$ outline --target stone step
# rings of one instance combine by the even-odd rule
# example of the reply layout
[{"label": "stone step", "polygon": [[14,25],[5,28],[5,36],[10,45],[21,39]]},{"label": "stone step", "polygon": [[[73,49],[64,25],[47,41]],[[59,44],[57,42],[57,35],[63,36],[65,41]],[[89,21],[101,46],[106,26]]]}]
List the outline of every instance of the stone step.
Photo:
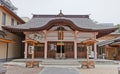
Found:
[{"label": "stone step", "polygon": [[[114,64],[118,64],[118,62],[114,62],[113,60],[95,60],[95,64],[107,64],[111,65]],[[80,65],[82,61],[79,61]]]},{"label": "stone step", "polygon": [[[44,64],[48,65],[52,64],[50,65],[58,65],[56,64],[61,65],[80,65],[82,61],[88,61],[85,59],[76,59],[78,60],[72,59],[35,59],[35,60],[41,62],[39,63],[44,65]],[[109,60],[98,59],[96,60],[89,60],[91,61],[95,61],[95,64],[119,64],[120,62],[119,61]],[[11,61],[15,62],[22,62],[29,61],[32,59],[15,59]]]},{"label": "stone step", "polygon": [[44,60],[44,62],[43,60],[41,64],[44,65],[79,65],[80,63],[78,61],[74,60]]},{"label": "stone step", "polygon": [[118,64],[113,61],[96,61],[96,64]]}]

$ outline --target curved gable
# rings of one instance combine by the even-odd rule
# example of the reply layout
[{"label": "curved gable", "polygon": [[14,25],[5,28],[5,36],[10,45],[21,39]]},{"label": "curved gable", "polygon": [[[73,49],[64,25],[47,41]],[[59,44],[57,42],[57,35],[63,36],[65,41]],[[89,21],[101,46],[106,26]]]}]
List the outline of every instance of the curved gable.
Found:
[{"label": "curved gable", "polygon": [[75,30],[87,32],[90,31],[94,31],[91,29],[81,28],[74,24],[71,20],[65,19],[55,19],[51,20],[45,25],[41,27],[35,28],[31,28],[29,29],[34,31],[35,30],[48,30],[54,26],[66,26],[70,27],[74,32]]}]

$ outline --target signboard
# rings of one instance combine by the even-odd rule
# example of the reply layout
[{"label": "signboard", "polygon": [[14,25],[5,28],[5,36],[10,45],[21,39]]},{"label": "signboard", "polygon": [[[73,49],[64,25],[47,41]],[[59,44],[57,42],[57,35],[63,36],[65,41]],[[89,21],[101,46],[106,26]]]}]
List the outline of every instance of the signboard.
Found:
[{"label": "signboard", "polygon": [[29,46],[28,52],[29,54],[33,54],[34,50],[34,46]]},{"label": "signboard", "polygon": [[39,41],[43,40],[45,37],[46,36],[42,33],[33,33],[28,35],[29,38],[34,40]]}]

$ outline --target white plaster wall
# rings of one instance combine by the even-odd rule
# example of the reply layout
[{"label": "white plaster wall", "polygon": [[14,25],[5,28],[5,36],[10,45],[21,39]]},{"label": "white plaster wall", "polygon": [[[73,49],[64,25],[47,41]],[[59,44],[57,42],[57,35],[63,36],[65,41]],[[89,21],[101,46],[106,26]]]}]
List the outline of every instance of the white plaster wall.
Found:
[{"label": "white plaster wall", "polygon": [[[55,41],[56,40],[57,42],[58,38],[58,32],[56,31],[51,31],[53,32],[48,32],[47,36],[47,40],[51,41],[54,40]],[[74,39],[74,32],[70,31],[72,32],[66,31],[64,31],[64,40],[67,41],[67,40],[70,41],[70,40],[73,41]]]},{"label": "white plaster wall", "polygon": [[92,33],[83,32],[79,32],[81,33],[78,33],[77,37],[80,38],[94,38],[94,33],[90,32]]},{"label": "white plaster wall", "polygon": [[53,32],[48,32],[47,37],[58,37],[58,32],[56,31],[51,31]]},{"label": "white plaster wall", "polygon": [[6,57],[6,52],[7,46],[6,48],[7,44],[6,43],[0,42],[0,59],[5,59]]},{"label": "white plaster wall", "polygon": [[74,37],[74,32],[70,31],[72,32],[69,32],[65,31],[64,34],[65,37]]},{"label": "white plaster wall", "polygon": [[11,18],[15,19],[14,20],[14,25],[18,24],[16,23],[18,22],[20,21],[18,21],[12,16],[7,12],[0,7],[0,25],[2,25],[2,13],[4,12],[6,15],[6,25],[11,25]]},{"label": "white plaster wall", "polygon": [[[8,54],[9,52],[8,57],[9,58],[13,58],[20,57],[21,52],[20,54],[21,48],[20,44],[21,46],[20,41],[20,37],[16,36],[16,35],[9,32],[5,31],[7,35],[7,39],[8,38],[16,42],[17,43],[13,44],[9,43],[9,47]],[[18,24],[17,23],[18,21],[19,23],[19,21],[7,12],[5,11],[0,7],[0,30],[2,30],[1,26],[3,26],[2,23],[2,14],[3,12],[6,13],[6,25],[11,25],[11,18],[15,19],[14,20],[14,25]],[[0,59],[5,59],[6,57],[6,50],[7,46],[6,43],[1,43],[0,41]]]},{"label": "white plaster wall", "polygon": [[56,40],[57,42],[58,38],[59,37],[47,37],[47,40],[51,41],[54,40],[55,41]]},{"label": "white plaster wall", "polygon": [[12,33],[5,31],[7,35],[7,38],[9,38],[15,42],[13,45],[13,43],[9,43],[9,51],[8,58],[15,58],[20,57],[21,53],[21,38],[18,36]]}]

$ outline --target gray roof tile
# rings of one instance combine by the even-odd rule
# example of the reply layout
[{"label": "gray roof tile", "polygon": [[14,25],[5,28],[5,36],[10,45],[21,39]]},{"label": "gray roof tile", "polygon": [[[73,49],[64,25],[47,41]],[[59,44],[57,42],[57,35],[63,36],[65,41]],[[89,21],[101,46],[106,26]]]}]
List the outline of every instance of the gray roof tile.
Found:
[{"label": "gray roof tile", "polygon": [[101,29],[112,28],[114,27],[108,26],[103,26],[102,24],[102,26],[98,24],[97,24],[90,19],[89,18],[85,18],[71,17],[73,18],[65,17],[37,17],[35,18],[36,17],[33,18],[28,22],[24,24],[13,26],[9,26],[9,27],[23,29],[27,29],[41,27],[45,25],[50,21],[56,19],[64,19],[72,21],[74,24],[81,28],[95,29]]},{"label": "gray roof tile", "polygon": [[102,46],[107,45],[113,43],[114,43],[118,40],[120,40],[120,37],[115,38],[113,39],[100,42],[97,43],[98,46]]}]

